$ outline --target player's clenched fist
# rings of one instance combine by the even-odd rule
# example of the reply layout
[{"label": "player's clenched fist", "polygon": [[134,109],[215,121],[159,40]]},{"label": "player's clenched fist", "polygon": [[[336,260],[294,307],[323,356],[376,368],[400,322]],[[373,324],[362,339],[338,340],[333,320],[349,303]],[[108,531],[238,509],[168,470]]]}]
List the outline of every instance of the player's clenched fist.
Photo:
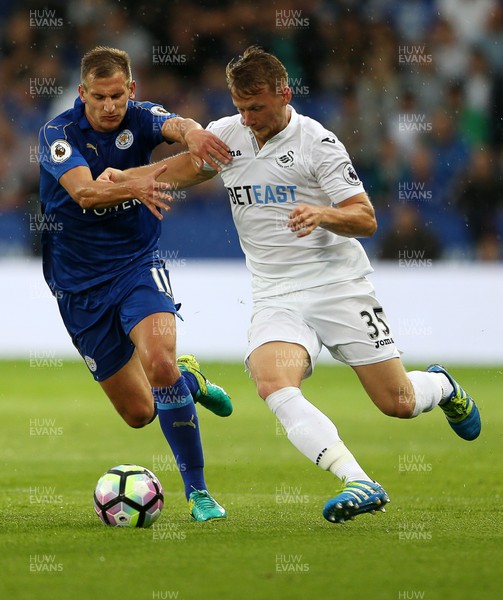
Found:
[{"label": "player's clenched fist", "polygon": [[96,181],[102,181],[112,183],[118,183],[126,181],[126,177],[123,170],[110,167],[108,167],[97,177]]},{"label": "player's clenched fist", "polygon": [[303,203],[294,208],[289,215],[288,226],[292,232],[297,232],[297,237],[303,237],[311,233],[315,228],[319,226],[322,221],[325,207],[316,206]]}]

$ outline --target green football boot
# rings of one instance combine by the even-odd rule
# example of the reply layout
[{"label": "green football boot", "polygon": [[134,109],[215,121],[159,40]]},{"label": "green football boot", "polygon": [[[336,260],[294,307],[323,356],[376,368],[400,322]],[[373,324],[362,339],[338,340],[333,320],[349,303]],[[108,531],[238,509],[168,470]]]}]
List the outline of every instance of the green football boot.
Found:
[{"label": "green football boot", "polygon": [[207,490],[194,490],[190,495],[188,500],[190,516],[194,520],[200,522],[221,519],[225,519],[227,516],[226,510],[213,499]]},{"label": "green football boot", "polygon": [[218,416],[225,417],[230,415],[233,410],[232,404],[229,396],[224,389],[219,386],[208,381],[201,371],[197,359],[192,355],[182,355],[177,360],[177,364],[181,372],[187,372],[192,374],[196,378],[199,388],[195,395],[194,400]]}]

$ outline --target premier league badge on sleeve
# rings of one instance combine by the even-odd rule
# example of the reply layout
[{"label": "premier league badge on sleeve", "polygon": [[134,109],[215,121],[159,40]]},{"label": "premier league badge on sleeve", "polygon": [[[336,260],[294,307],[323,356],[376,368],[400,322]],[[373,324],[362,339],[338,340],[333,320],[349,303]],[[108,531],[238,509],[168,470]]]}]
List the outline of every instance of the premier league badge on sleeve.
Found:
[{"label": "premier league badge on sleeve", "polygon": [[50,148],[51,158],[53,162],[57,163],[61,163],[67,160],[72,154],[72,149],[69,143],[65,140],[57,140],[52,143]]},{"label": "premier league badge on sleeve", "polygon": [[150,110],[152,114],[156,115],[157,116],[165,116],[170,114],[165,108],[159,105],[154,105],[156,106],[152,106]]},{"label": "premier league badge on sleeve", "polygon": [[356,186],[362,184],[354,168],[351,163],[345,163],[343,167],[343,176],[346,182],[352,185]]}]

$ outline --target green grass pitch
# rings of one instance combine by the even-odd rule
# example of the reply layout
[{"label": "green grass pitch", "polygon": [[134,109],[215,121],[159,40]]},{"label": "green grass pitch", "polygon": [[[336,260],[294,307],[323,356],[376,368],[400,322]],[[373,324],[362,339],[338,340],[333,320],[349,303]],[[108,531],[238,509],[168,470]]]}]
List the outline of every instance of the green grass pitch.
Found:
[{"label": "green grass pitch", "polygon": [[[468,443],[454,436],[439,409],[408,422],[386,418],[367,400],[350,368],[320,366],[304,386],[305,395],[336,422],[344,440],[367,471],[384,485],[392,500],[386,514],[364,515],[342,526],[327,523],[320,514],[323,504],[339,486],[332,476],[317,469],[291,446],[277,422],[257,396],[241,365],[204,364],[207,376],[226,387],[233,397],[235,412],[229,419],[220,419],[200,408],[208,487],[230,513],[227,522],[190,523],[179,477],[157,422],[139,431],[125,426],[83,364],[64,361],[46,365],[1,361],[0,599],[152,600],[156,599],[350,599],[480,599],[500,597],[503,547],[501,522],[503,406],[501,402],[502,370],[484,368],[452,368],[452,372],[477,400],[484,424],[480,439]],[[165,508],[155,528],[142,530],[105,527],[93,512],[92,493],[97,480],[107,469],[125,461],[155,469],[166,491]]]}]

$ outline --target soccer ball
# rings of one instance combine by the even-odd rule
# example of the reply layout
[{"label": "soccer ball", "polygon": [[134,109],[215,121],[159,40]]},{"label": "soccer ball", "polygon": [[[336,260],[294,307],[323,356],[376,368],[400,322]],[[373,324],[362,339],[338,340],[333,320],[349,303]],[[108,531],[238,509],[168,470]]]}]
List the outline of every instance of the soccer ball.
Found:
[{"label": "soccer ball", "polygon": [[131,464],[123,464],[110,469],[99,479],[94,492],[94,509],[104,524],[113,526],[126,527],[148,527],[154,523],[160,515],[163,506],[164,498],[163,488],[155,475],[146,468]]}]

